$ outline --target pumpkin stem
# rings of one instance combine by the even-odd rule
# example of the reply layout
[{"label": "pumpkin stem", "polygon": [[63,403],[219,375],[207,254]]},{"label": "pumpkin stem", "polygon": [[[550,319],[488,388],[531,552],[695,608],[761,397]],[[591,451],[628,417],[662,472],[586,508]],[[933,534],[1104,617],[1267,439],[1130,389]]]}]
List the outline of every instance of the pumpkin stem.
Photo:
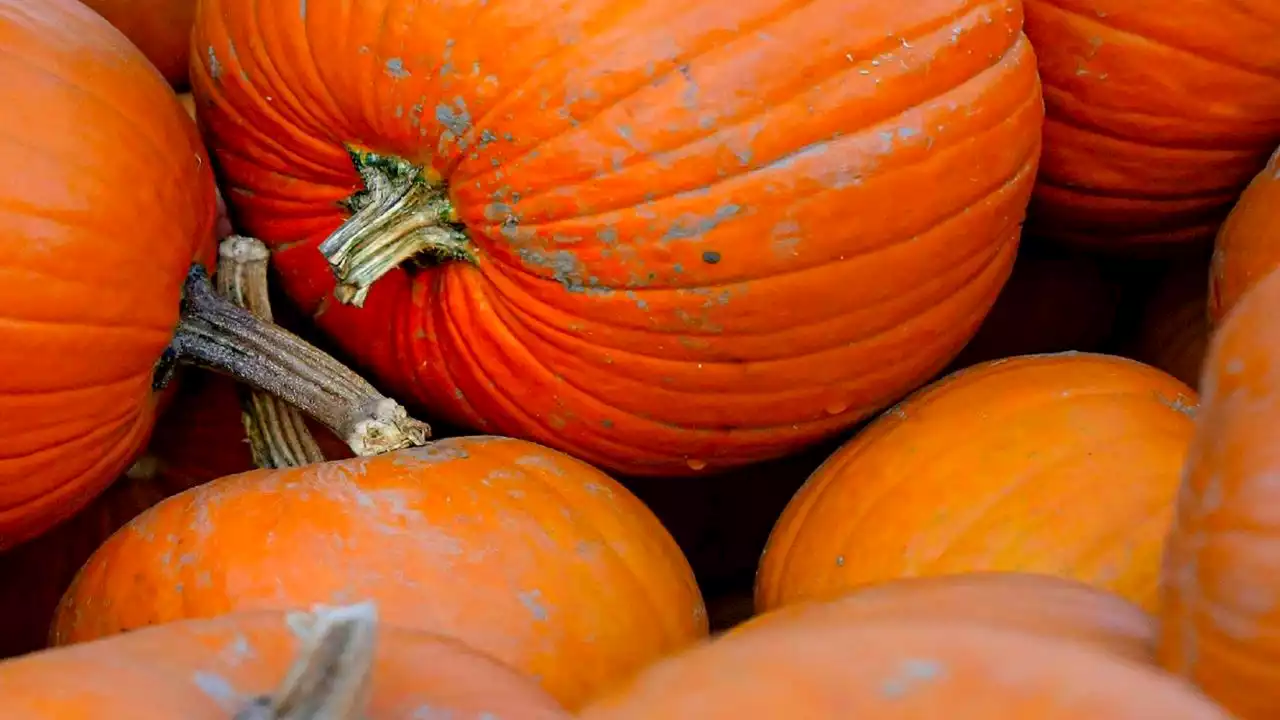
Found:
[{"label": "pumpkin stem", "polygon": [[351,196],[345,203],[352,215],[320,245],[319,249],[329,263],[338,281],[335,296],[341,303],[362,306],[372,284],[405,261],[416,257],[431,265],[456,260],[475,261],[469,241],[459,222],[445,187],[440,182],[429,182],[423,168],[397,158],[350,148],[351,158],[366,187]]},{"label": "pumpkin stem", "polygon": [[[326,458],[304,421],[303,416],[296,408],[269,393],[254,389],[242,393],[243,420],[255,463],[259,468],[286,468],[324,462]],[[267,272],[270,254],[265,244],[254,238],[231,235],[220,244],[217,283],[219,293],[234,304],[247,310],[267,323],[273,323],[268,287]]]},{"label": "pumpkin stem", "polygon": [[234,720],[357,720],[363,718],[373,666],[377,624],[376,607],[371,601],[342,607],[316,607],[312,613],[289,613],[288,624],[303,642],[298,657],[274,695],[256,698],[236,714]]},{"label": "pumpkin stem", "polygon": [[423,445],[431,430],[426,424],[408,417],[403,407],[378,392],[368,382],[325,353],[286,330],[262,319],[215,293],[205,269],[196,263],[188,273],[177,331],[157,370],[158,382],[162,382],[176,361],[199,365],[230,376],[255,389],[266,391],[307,413],[342,437],[357,456],[370,456],[397,449]]}]

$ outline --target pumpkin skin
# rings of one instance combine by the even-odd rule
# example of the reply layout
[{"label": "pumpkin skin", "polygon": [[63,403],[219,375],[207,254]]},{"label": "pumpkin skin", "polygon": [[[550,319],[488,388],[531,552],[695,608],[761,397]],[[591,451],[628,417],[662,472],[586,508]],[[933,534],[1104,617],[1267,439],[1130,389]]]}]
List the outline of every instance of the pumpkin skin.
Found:
[{"label": "pumpkin skin", "polygon": [[1164,602],[1158,651],[1162,666],[1189,679],[1242,720],[1276,717],[1280,710],[1280,664],[1276,663],[1280,622],[1280,563],[1273,539],[1280,531],[1280,521],[1272,495],[1280,465],[1280,448],[1275,441],[1275,430],[1280,419],[1280,331],[1274,317],[1280,302],[1280,272],[1274,272],[1244,294],[1213,337],[1202,382],[1205,404],[1189,454],[1164,568]]},{"label": "pumpkin skin", "polygon": [[1150,611],[1156,606],[1160,555],[1172,514],[1182,461],[1193,431],[1196,393],[1170,376],[1134,361],[1104,355],[1072,354],[1028,356],[978,365],[947,377],[888,411],[834,454],[797,493],[773,529],[756,578],[756,609],[765,611],[800,601],[828,599],[854,588],[897,578],[984,571],[1023,571],[1067,577],[1116,593]]},{"label": "pumpkin skin", "polygon": [[1198,388],[1202,366],[1211,330],[1206,304],[1208,296],[1209,272],[1206,264],[1200,257],[1193,260],[1176,263],[1161,277],[1143,310],[1141,324],[1136,335],[1132,357],[1166,371],[1191,387]]},{"label": "pumpkin skin", "polygon": [[975,335],[953,362],[952,367],[960,369],[980,362],[1027,354],[1096,350],[1109,335],[1115,319],[1118,293],[1103,274],[1097,260],[1085,254],[1032,245],[1021,250],[1009,280]]},{"label": "pumpkin skin", "polygon": [[1080,641],[1141,663],[1152,662],[1156,627],[1150,615],[1120,597],[1072,580],[1044,575],[1005,572],[977,573],[901,579],[862,588],[828,602],[800,603],[760,615],[733,629],[730,633],[746,632],[765,624],[788,622],[794,617],[825,618],[834,623],[890,621],[926,617],[933,621],[944,621],[1014,630],[1046,637]]},{"label": "pumpkin skin", "polygon": [[1026,33],[1036,47],[1045,98],[1044,154],[1029,217],[1028,230],[1061,241],[1095,247],[1132,251],[1155,246],[1211,240],[1238,195],[1280,140],[1280,47],[1273,40],[1280,31],[1280,7],[1271,0],[1240,0],[1228,4],[1189,0],[1026,0]]},{"label": "pumpkin skin", "polygon": [[0,335],[0,550],[37,535],[79,510],[126,469],[145,446],[154,418],[153,368],[170,341],[178,320],[180,294],[193,260],[212,261],[215,206],[212,174],[197,131],[171,90],[128,41],[97,14],[73,0],[0,0],[0,74],[8,91],[6,111],[0,117],[0,209],[7,235],[0,263],[0,302],[6,317]]},{"label": "pumpkin skin", "polygon": [[1275,239],[1280,236],[1280,149],[1272,155],[1266,168],[1257,175],[1242,194],[1216,236],[1210,279],[1209,314],[1214,323],[1221,322],[1229,311],[1246,291],[1280,265],[1280,244]]},{"label": "pumpkin skin", "polygon": [[[576,0],[549,16],[544,6],[511,0],[420,3],[401,0],[354,9],[348,1],[308,0],[306,8],[247,0],[209,0],[201,3],[194,32],[193,92],[238,227],[273,247],[275,267],[289,296],[391,393],[456,425],[534,440],[623,475],[686,475],[778,457],[849,427],[937,373],[971,336],[1008,274],[1037,163],[1043,110],[1032,50],[1021,33],[1021,4],[1015,0],[933,0],[896,4],[838,0],[650,3],[621,0]],[[346,145],[426,165],[426,175],[449,186],[448,199],[468,234],[474,259],[384,275],[359,309],[334,300],[335,278],[317,246],[349,216],[338,204],[364,187]]]},{"label": "pumpkin skin", "polygon": [[468,437],[440,441],[422,449],[284,470],[251,472],[218,480],[175,496],[139,516],[105,543],[84,566],[60,605],[51,634],[55,644],[80,642],[147,625],[251,609],[301,607],[373,599],[387,623],[447,634],[534,677],[571,709],[600,687],[706,635],[708,621],[692,572],[677,546],[648,509],[609,477],[568,456],[526,442],[503,438]]},{"label": "pumpkin skin", "polygon": [[782,718],[873,718],[877,720],[935,718],[960,720],[1105,718],[1123,720],[1228,718],[1221,710],[1186,685],[1150,666],[1077,641],[916,615],[881,618],[842,618],[817,610],[746,628],[652,666],[626,687],[596,701],[579,716],[585,720]]},{"label": "pumpkin skin", "polygon": [[[0,663],[0,713],[9,720],[111,720],[128,717],[132,720],[226,720],[256,695],[272,692],[281,681],[300,647],[282,612],[261,611],[173,623],[106,639],[47,651]],[[531,682],[492,659],[445,638],[403,628],[383,627],[378,631],[368,712],[364,717],[373,720],[425,717],[428,710],[452,718],[481,718],[546,719],[566,717],[553,700]]]},{"label": "pumpkin skin", "polygon": [[181,89],[187,85],[191,28],[194,20],[197,0],[81,0],[100,14],[129,38],[173,87]]}]

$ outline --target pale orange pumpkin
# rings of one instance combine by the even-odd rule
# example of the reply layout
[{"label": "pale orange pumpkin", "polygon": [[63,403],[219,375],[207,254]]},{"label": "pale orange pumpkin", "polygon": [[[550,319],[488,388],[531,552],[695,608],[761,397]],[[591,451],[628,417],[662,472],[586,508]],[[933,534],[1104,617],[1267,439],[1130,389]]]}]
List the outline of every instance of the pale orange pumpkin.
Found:
[{"label": "pale orange pumpkin", "polygon": [[523,441],[489,437],[446,439],[411,451],[226,477],[175,496],[143,513],[110,538],[83,567],[59,608],[51,633],[56,644],[84,641],[144,626],[247,609],[300,607],[374,599],[388,623],[450,635],[536,678],[566,705],[575,706],[595,691],[706,635],[706,612],[686,559],[652,513],[623,487],[599,471],[558,452]]},{"label": "pale orange pumpkin", "polygon": [[1239,198],[1216,237],[1210,280],[1209,313],[1213,322],[1220,322],[1231,308],[1250,287],[1280,266],[1280,184],[1280,148],[1272,156],[1267,166],[1252,181]]},{"label": "pale orange pumpkin", "polygon": [[1149,610],[1155,608],[1160,555],[1171,518],[1183,458],[1194,428],[1195,392],[1159,370],[1126,359],[1103,355],[1069,353],[1058,355],[1026,356],[982,364],[949,376],[889,410],[834,454],[797,493],[773,530],[756,578],[757,609],[764,611],[799,601],[831,598],[858,587],[897,578],[991,570],[1036,572],[1072,578],[1115,592]]},{"label": "pale orange pumpkin", "polygon": [[842,618],[814,607],[773,622],[760,622],[654,665],[627,684],[596,700],[579,715],[585,720],[741,720],[749,718],[916,720],[1079,720],[1086,717],[1114,720],[1227,720],[1228,715],[1184,683],[1162,673],[1149,663],[1133,661],[1105,648],[1064,638],[936,618],[927,613]]},{"label": "pale orange pumpkin", "polygon": [[1162,666],[1191,680],[1242,720],[1270,720],[1280,716],[1280,554],[1276,551],[1280,530],[1280,504],[1275,497],[1280,473],[1280,325],[1280,271],[1274,271],[1241,296],[1213,337],[1202,381],[1204,405],[1189,455],[1164,568],[1164,597],[1158,653]]}]

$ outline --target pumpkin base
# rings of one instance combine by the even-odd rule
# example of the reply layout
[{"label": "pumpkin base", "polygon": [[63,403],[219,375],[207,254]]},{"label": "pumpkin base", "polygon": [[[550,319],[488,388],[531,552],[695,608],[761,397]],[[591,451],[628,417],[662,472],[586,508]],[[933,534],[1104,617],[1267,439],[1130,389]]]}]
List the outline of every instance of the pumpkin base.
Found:
[{"label": "pumpkin base", "polygon": [[412,259],[430,265],[459,260],[474,262],[473,249],[463,227],[459,222],[443,182],[429,180],[424,169],[400,158],[349,148],[349,154],[365,185],[344,203],[352,215],[320,245],[319,249],[329,263],[338,282],[334,295],[342,303],[361,307],[372,285],[391,270]]}]

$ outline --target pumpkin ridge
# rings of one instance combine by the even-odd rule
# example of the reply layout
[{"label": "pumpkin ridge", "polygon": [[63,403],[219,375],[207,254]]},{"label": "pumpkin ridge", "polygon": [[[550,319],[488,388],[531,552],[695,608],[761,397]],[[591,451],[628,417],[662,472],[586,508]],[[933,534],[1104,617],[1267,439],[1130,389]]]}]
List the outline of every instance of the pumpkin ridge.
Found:
[{"label": "pumpkin ridge", "polygon": [[[1186,143],[1158,142],[1149,137],[1127,136],[1107,124],[1091,122],[1066,112],[1059,112],[1046,119],[1046,123],[1059,124],[1080,132],[1095,134],[1113,142],[1168,153],[1179,153],[1189,156],[1201,155],[1210,156],[1239,156],[1250,159],[1257,154],[1257,141],[1239,145],[1206,146]],[[1113,112],[1111,108],[1092,106],[1088,109],[1096,115],[1108,114],[1108,120],[1117,116],[1136,117],[1159,120],[1165,116],[1128,109],[1117,109]],[[1065,90],[1046,85],[1043,90],[1046,103],[1060,105],[1058,101],[1063,96],[1076,103],[1081,101]],[[1203,197],[1204,191],[1186,190],[1181,194],[1173,196],[1194,199]],[[1137,197],[1142,197],[1143,188],[1135,188],[1129,192]],[[1239,183],[1224,183],[1223,190],[1228,192]],[[1207,138],[1227,141],[1235,138],[1223,138]]]},{"label": "pumpkin ridge", "polygon": [[1088,14],[1067,9],[1058,4],[1058,0],[1037,0],[1041,5],[1078,19],[1087,25],[1091,24],[1120,35],[1141,41],[1150,45],[1190,56],[1207,64],[1216,64],[1235,71],[1271,80],[1280,81],[1280,72],[1273,74],[1261,68],[1251,67],[1246,64],[1245,58],[1229,58],[1225,56],[1205,54],[1203,48],[1195,50],[1144,34],[1141,30],[1127,29],[1111,23],[1103,22],[1098,13]]},{"label": "pumpkin ridge", "polygon": [[[698,143],[712,140],[727,131],[741,127],[846,73],[856,73],[861,69],[859,64],[837,64],[832,72],[813,79],[812,85],[796,89],[793,93],[782,98],[771,98],[752,111],[734,118],[732,126],[717,122],[714,132],[704,135],[691,135],[676,146],[659,150],[653,148],[601,173],[565,180],[562,185],[581,184],[623,172],[640,162],[663,162],[659,158],[676,153]],[[969,9],[962,8],[941,19],[936,18],[906,32],[888,37],[871,47],[859,48],[859,53],[875,58],[886,50],[947,27],[967,15],[977,15],[989,6],[1005,5],[1008,0],[982,0]],[[902,102],[904,108],[885,116],[868,120],[866,126],[846,129],[841,135],[853,135],[900,116],[909,110],[944,96],[979,78],[988,71],[998,66],[1025,40],[1024,36],[1009,45],[1003,54],[987,66],[976,69],[972,75],[943,89],[940,95],[908,98]],[[629,92],[621,95],[589,117],[576,118],[581,127],[657,83],[705,52],[674,63],[666,72],[638,84]],[[545,146],[554,136],[549,136],[520,155],[503,161],[503,165],[514,165]],[[500,171],[500,167],[482,167],[483,173],[463,177],[458,182],[481,181]],[[818,139],[767,164],[777,165],[825,140]],[[730,40],[726,40],[707,48],[707,52],[722,51],[732,42],[744,38],[750,31],[744,30]],[[771,25],[798,9],[811,5],[819,0],[805,0],[779,17],[762,24]],[[760,168],[753,168],[739,173],[718,177],[710,184],[687,189],[692,192]],[[526,201],[557,191],[553,186],[523,196]],[[521,226],[538,226],[546,223],[525,223]],[[594,214],[625,208],[626,205]],[[482,127],[481,121],[477,121],[473,127]],[[461,164],[464,158],[460,156],[456,164]],[[913,32],[918,34],[906,37]]]}]

